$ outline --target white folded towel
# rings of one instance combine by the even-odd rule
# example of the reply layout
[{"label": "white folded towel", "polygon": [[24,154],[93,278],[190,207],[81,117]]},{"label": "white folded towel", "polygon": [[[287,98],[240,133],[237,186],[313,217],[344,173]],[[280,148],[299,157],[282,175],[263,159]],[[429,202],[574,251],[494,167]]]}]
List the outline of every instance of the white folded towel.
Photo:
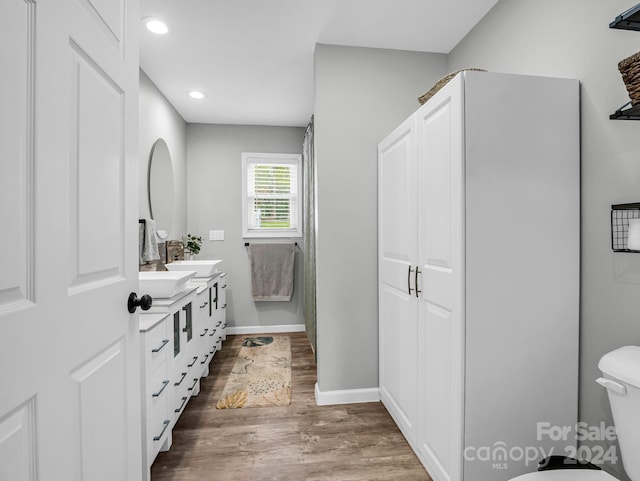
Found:
[{"label": "white folded towel", "polygon": [[150,219],[144,219],[144,221],[141,225],[141,240],[140,263],[155,261],[160,259],[158,247],[158,239],[156,233],[156,224],[154,220]]},{"label": "white folded towel", "polygon": [[628,220],[629,229],[628,227],[628,234],[627,249],[636,251],[640,250],[640,219],[636,218],[632,218]]}]

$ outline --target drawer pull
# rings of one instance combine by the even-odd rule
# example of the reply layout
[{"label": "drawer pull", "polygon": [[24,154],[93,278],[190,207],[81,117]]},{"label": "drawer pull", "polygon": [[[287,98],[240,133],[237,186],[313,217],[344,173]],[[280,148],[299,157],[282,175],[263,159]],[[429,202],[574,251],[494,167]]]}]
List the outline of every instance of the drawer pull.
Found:
[{"label": "drawer pull", "polygon": [[171,381],[166,380],[162,382],[163,385],[161,389],[157,392],[152,394],[152,397],[159,397],[169,383]]},{"label": "drawer pull", "polygon": [[187,372],[183,372],[181,375],[181,378],[179,382],[174,383],[174,386],[179,386],[183,381],[187,374]]},{"label": "drawer pull", "polygon": [[227,306],[227,305],[226,302],[222,307],[224,310]]},{"label": "drawer pull", "polygon": [[210,329],[206,328],[202,333],[200,336],[200,337],[204,337],[208,331]]},{"label": "drawer pull", "polygon": [[209,353],[212,355],[214,355],[217,349],[218,348],[214,346],[213,350]]},{"label": "drawer pull", "polygon": [[176,413],[180,413],[185,405],[187,401],[188,398],[186,397],[182,397],[182,402],[180,406],[176,409],[173,411]]},{"label": "drawer pull", "polygon": [[209,357],[209,354],[206,354],[205,357],[205,359],[200,363],[204,365],[207,361]]},{"label": "drawer pull", "polygon": [[192,391],[195,387],[197,384],[199,379],[198,378],[194,378],[194,382],[192,386],[187,389],[190,391]]},{"label": "drawer pull", "polygon": [[216,331],[216,329],[212,329],[211,333],[208,335],[211,337],[215,335]]},{"label": "drawer pull", "polygon": [[226,284],[222,286],[223,289],[228,287],[227,286]]},{"label": "drawer pull", "polygon": [[200,307],[200,308],[204,308],[208,305],[208,301],[205,301]]},{"label": "drawer pull", "polygon": [[222,339],[222,338],[220,335],[217,339],[216,343],[220,342]]},{"label": "drawer pull", "polygon": [[157,353],[159,352],[169,343],[169,339],[165,339],[162,343],[158,348],[152,349],[152,353]]},{"label": "drawer pull", "polygon": [[169,420],[165,420],[163,423],[164,426],[160,434],[159,435],[154,437],[153,440],[155,441],[159,441],[163,436],[170,423],[170,421]]},{"label": "drawer pull", "polygon": [[223,321],[219,321],[216,326],[216,328],[221,326],[222,322]]},{"label": "drawer pull", "polygon": [[194,357],[192,363],[188,365],[189,368],[194,366],[197,361],[198,357],[196,357],[198,356]]}]

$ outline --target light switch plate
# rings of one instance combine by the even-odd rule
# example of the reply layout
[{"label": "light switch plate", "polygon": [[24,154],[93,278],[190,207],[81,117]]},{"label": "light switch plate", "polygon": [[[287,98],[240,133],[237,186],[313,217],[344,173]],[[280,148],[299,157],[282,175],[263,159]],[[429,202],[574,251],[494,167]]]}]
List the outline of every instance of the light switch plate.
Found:
[{"label": "light switch plate", "polygon": [[214,241],[223,241],[224,239],[224,230],[210,230],[209,233],[209,240]]}]

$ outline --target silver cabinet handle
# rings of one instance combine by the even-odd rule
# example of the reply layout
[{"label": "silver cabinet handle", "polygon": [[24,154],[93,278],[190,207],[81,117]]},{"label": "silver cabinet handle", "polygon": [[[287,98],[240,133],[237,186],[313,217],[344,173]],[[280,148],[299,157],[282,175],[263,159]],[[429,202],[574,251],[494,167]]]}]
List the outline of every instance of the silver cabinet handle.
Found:
[{"label": "silver cabinet handle", "polygon": [[208,331],[210,329],[206,328],[202,333],[200,336],[200,337],[204,337]]},{"label": "silver cabinet handle", "polygon": [[159,352],[169,343],[169,339],[164,339],[162,343],[158,348],[152,349],[152,352],[155,353]]},{"label": "silver cabinet handle", "polygon": [[166,380],[162,382],[163,385],[161,389],[157,392],[152,394],[152,397],[159,397],[164,390],[166,388],[170,381],[168,380]]},{"label": "silver cabinet handle", "polygon": [[199,307],[201,308],[205,308],[208,304],[208,302],[206,301]]},{"label": "silver cabinet handle", "polygon": [[216,331],[216,329],[212,329],[211,333],[208,335],[211,337],[215,335]]},{"label": "silver cabinet handle", "polygon": [[189,368],[194,366],[197,361],[198,357],[196,357],[198,356],[194,357],[192,363],[188,365]]},{"label": "silver cabinet handle", "polygon": [[418,276],[420,273],[419,268],[420,267],[416,266],[415,275],[415,293],[417,299],[422,291],[418,289]]},{"label": "silver cabinet handle", "polygon": [[209,357],[209,354],[206,354],[204,359],[201,363],[203,366],[206,363]]},{"label": "silver cabinet handle", "polygon": [[163,423],[164,426],[160,434],[159,435],[154,437],[153,440],[155,441],[159,441],[162,437],[164,434],[170,423],[170,421],[169,420],[165,420]]},{"label": "silver cabinet handle", "polygon": [[194,378],[194,382],[192,386],[187,389],[190,391],[192,391],[195,387],[197,384],[199,379],[198,378]]},{"label": "silver cabinet handle", "polygon": [[219,328],[222,323],[222,321],[219,321],[216,326],[216,329],[218,326]]},{"label": "silver cabinet handle", "polygon": [[212,355],[214,355],[217,350],[217,347],[214,346],[212,351],[209,353]]},{"label": "silver cabinet handle", "polygon": [[174,383],[174,386],[179,386],[183,381],[187,374],[187,372],[183,372],[182,374],[181,372],[181,378],[179,382]]},{"label": "silver cabinet handle", "polygon": [[227,306],[226,302],[222,307],[222,309],[225,309]]},{"label": "silver cabinet handle", "polygon": [[183,408],[186,403],[186,402],[188,398],[186,397],[182,397],[182,402],[180,406],[176,409],[174,411],[175,413],[179,413]]}]

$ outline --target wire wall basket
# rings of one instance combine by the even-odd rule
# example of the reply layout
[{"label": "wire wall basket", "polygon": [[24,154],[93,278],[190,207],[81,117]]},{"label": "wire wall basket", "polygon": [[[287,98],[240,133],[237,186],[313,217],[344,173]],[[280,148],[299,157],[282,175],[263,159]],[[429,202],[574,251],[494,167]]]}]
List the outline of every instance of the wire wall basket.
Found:
[{"label": "wire wall basket", "polygon": [[630,203],[628,204],[619,204],[611,206],[611,238],[612,248],[614,252],[635,252],[640,253],[640,250],[628,249],[629,225],[629,219],[636,219],[640,218],[640,203]]}]

